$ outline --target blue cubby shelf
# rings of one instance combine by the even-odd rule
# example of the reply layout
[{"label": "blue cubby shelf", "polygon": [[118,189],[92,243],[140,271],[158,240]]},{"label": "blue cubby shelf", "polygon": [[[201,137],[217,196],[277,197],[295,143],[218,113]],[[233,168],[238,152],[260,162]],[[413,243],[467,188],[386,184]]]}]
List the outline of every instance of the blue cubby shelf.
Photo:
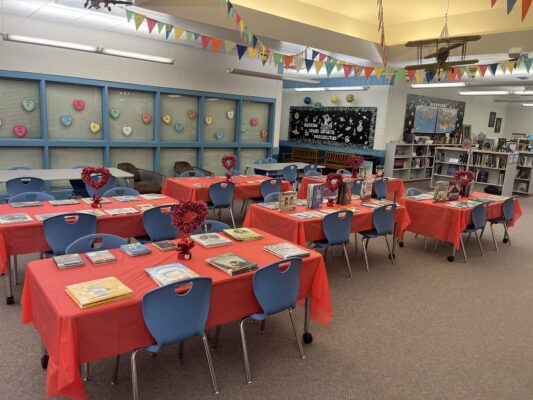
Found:
[{"label": "blue cubby shelf", "polygon": [[[0,70],[0,79],[11,79],[37,82],[39,86],[39,97],[41,134],[40,139],[32,139],[0,138],[0,148],[27,147],[40,147],[43,151],[43,167],[47,169],[50,165],[50,149],[59,147],[66,148],[102,148],[104,164],[109,167],[110,151],[115,148],[137,148],[152,149],[154,153],[153,169],[160,172],[160,157],[161,149],[173,148],[196,149],[197,153],[197,165],[202,168],[204,149],[221,148],[233,148],[238,156],[242,149],[266,149],[267,156],[271,156],[274,136],[275,98],[245,96],[223,93],[214,93],[165,87],[160,87],[90,79],[4,70]],[[99,139],[91,140],[61,139],[50,139],[48,132],[47,102],[46,89],[47,83],[58,83],[99,87],[102,91],[102,129]],[[117,89],[149,92],[153,94],[153,140],[110,140],[109,105],[109,91],[113,89]],[[162,94],[174,94],[197,97],[198,101],[197,118],[197,141],[177,141],[161,140],[160,102]],[[230,142],[216,141],[204,141],[204,121],[205,99],[213,97],[223,99],[236,100],[236,108],[235,141]],[[269,138],[267,142],[254,143],[241,141],[240,129],[243,101],[252,101],[269,105]]]}]

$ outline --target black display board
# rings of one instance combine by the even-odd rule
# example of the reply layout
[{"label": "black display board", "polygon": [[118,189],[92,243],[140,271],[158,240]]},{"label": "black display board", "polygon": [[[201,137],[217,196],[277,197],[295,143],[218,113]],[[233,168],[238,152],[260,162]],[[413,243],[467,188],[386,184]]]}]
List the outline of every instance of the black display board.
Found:
[{"label": "black display board", "polygon": [[302,107],[290,107],[289,132],[289,140],[310,144],[369,149],[373,148],[377,110],[377,107],[332,107],[324,108]]},{"label": "black display board", "polygon": [[[451,137],[459,138],[462,132],[465,109],[465,102],[447,99],[438,98],[412,94],[408,94],[407,98],[403,136],[403,140],[407,143],[411,143],[414,135],[439,134],[449,133]],[[453,128],[449,129],[445,127],[446,120],[451,114],[455,120]],[[434,115],[432,115],[435,119],[434,123],[428,120],[431,116],[430,115],[434,109]],[[422,126],[433,126],[433,129],[418,129]],[[425,117],[426,119],[425,123],[421,120]]]}]

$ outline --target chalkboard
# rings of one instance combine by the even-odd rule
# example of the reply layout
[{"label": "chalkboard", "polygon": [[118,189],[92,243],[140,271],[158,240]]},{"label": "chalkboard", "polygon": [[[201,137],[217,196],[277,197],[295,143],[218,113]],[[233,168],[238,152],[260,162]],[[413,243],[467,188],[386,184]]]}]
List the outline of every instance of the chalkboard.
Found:
[{"label": "chalkboard", "polygon": [[374,141],[377,108],[373,107],[332,107],[324,108],[302,107],[290,107],[289,135],[289,140],[305,143],[330,146],[372,149]]}]

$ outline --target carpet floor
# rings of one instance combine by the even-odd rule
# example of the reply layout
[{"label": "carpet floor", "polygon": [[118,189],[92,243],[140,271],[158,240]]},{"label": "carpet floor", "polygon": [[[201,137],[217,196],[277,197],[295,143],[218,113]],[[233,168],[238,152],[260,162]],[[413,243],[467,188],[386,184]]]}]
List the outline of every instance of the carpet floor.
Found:
[{"label": "carpet floor", "polygon": [[[371,241],[369,247],[370,272],[365,272],[361,249],[356,255],[352,242],[349,252],[354,273],[353,279],[348,278],[345,262],[338,250],[326,259],[334,316],[327,328],[312,323],[313,344],[305,345],[306,359],[299,358],[288,315],[278,315],[268,319],[265,334],[258,334],[258,325],[248,323],[247,331],[253,383],[248,385],[245,380],[238,323],[223,325],[218,349],[212,354],[220,391],[216,397],[212,394],[207,364],[200,338],[186,342],[183,362],[177,361],[177,346],[164,348],[156,358],[144,353],[138,357],[140,399],[279,399],[502,400],[525,400],[533,398],[533,266],[530,249],[533,230],[533,198],[520,198],[524,216],[511,231],[512,246],[502,245],[503,228],[496,228],[500,242],[500,253],[495,252],[490,233],[483,238],[485,257],[480,256],[475,239],[466,244],[470,262],[465,263],[459,253],[455,263],[446,262],[449,247],[441,246],[433,253],[433,241],[429,240],[431,250],[425,251],[423,238],[406,233],[405,247],[397,249],[396,265],[391,265],[387,257],[385,242],[381,239]],[[0,400],[26,400],[45,399],[45,372],[40,365],[40,341],[34,327],[20,324],[20,285],[14,291],[17,304],[10,306],[0,303]],[[86,385],[89,399],[132,399],[129,358],[125,355],[121,361],[118,385],[109,385],[114,363],[110,358],[91,363],[91,379]],[[303,326],[303,308],[295,311],[300,331]],[[20,258],[22,264],[37,257],[33,255]],[[0,294],[5,295],[3,278]]]}]

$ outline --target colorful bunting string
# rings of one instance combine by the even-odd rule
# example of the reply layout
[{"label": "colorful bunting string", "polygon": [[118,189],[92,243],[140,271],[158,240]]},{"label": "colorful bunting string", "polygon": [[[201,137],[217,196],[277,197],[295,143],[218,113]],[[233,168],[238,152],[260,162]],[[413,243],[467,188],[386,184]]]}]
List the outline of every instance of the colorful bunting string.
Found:
[{"label": "colorful bunting string", "polygon": [[[533,0],[522,0],[521,18],[522,22],[523,22],[528,13],[530,8],[533,1]],[[509,15],[512,11],[514,7],[516,4],[517,0],[507,0],[507,14]],[[491,7],[495,7],[494,6],[498,0],[491,0]]]}]

